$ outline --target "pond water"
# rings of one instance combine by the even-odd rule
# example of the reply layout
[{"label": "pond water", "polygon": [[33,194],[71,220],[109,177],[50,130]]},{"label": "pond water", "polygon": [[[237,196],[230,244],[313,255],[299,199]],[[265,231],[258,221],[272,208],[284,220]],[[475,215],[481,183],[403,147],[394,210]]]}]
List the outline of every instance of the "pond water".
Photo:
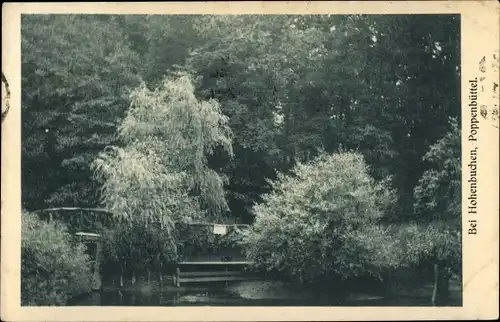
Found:
[{"label": "pond water", "polygon": [[[426,306],[430,305],[428,294],[406,296],[402,295],[387,297],[381,295],[361,293],[340,297],[333,294],[316,294],[310,291],[291,290],[287,285],[279,282],[255,281],[257,282],[242,282],[222,285],[198,286],[192,286],[179,288],[169,287],[152,289],[147,287],[126,290],[112,289],[108,288],[101,291],[77,297],[68,302],[68,306]],[[458,303],[451,303],[448,305],[461,305]]]}]

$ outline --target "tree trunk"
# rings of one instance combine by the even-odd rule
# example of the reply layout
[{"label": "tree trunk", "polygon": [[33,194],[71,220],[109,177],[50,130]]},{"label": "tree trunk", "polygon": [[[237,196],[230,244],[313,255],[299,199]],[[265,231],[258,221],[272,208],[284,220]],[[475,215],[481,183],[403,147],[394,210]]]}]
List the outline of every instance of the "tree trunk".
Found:
[{"label": "tree trunk", "polygon": [[154,270],[153,274],[155,275],[158,274],[158,279],[161,284],[162,282],[162,264],[161,260],[160,255],[157,255],[154,264]]},{"label": "tree trunk", "polygon": [[449,298],[449,281],[450,277],[446,270],[446,266],[442,263],[434,263],[434,284],[432,298],[432,305],[441,305],[446,304]]},{"label": "tree trunk", "polygon": [[124,280],[123,276],[124,274],[124,269],[122,265],[121,269],[120,278],[120,287],[123,287],[124,285]]},{"label": "tree trunk", "polygon": [[437,263],[436,262],[433,266],[434,278],[434,283],[432,296],[431,301],[432,305],[435,306],[438,295],[439,277],[439,267]]}]

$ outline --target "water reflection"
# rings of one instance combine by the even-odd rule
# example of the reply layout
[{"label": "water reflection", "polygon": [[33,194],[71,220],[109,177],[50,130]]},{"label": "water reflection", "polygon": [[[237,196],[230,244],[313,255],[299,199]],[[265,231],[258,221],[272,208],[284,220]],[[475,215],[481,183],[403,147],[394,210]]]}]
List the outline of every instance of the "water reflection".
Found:
[{"label": "water reflection", "polygon": [[[77,297],[68,302],[68,306],[209,306],[335,306],[430,306],[430,301],[426,293],[421,296],[396,296],[390,297],[374,294],[350,294],[341,298],[333,294],[317,294],[306,291],[290,290],[280,284],[274,283],[259,282],[257,283],[245,283],[217,286],[212,285],[199,287],[193,286],[177,288],[172,287],[156,288],[141,288],[133,290],[107,289],[103,291]],[[451,305],[460,305],[460,302],[448,304]]]},{"label": "water reflection", "polygon": [[297,305],[302,305],[301,301],[290,299],[249,299],[240,297],[232,293],[219,290],[201,291],[190,291],[186,290],[174,292],[170,291],[148,293],[144,293],[136,291],[125,291],[118,290],[114,291],[110,291],[94,292],[91,294],[78,297],[73,299],[68,305],[73,306],[178,306],[204,306],[208,305],[215,306],[242,306]]}]

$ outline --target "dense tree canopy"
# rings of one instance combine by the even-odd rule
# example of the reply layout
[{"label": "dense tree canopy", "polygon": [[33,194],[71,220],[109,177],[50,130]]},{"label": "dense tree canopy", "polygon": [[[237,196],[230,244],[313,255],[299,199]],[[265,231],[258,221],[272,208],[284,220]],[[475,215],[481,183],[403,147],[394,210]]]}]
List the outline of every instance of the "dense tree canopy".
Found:
[{"label": "dense tree canopy", "polygon": [[23,16],[22,39],[24,132],[23,173],[24,203],[29,207],[67,204],[96,205],[99,199],[88,163],[106,146],[114,143],[114,134],[130,103],[127,89],[137,86],[141,77],[149,88],[157,87],[169,70],[186,69],[196,77],[195,90],[200,99],[218,99],[234,134],[234,159],[228,163],[225,154],[210,157],[210,167],[221,169],[229,178],[228,201],[235,215],[247,218],[253,203],[270,188],[265,179],[275,178],[277,171],[290,169],[295,162],[312,159],[320,148],[332,153],[340,146],[361,150],[377,179],[391,174],[405,213],[411,213],[413,190],[424,170],[420,160],[429,146],[448,131],[447,117],[458,116],[459,20],[452,15],[316,16],[102,16],[76,15]]},{"label": "dense tree canopy", "polygon": [[114,133],[128,106],[128,90],[138,85],[138,55],[131,50],[115,17],[103,17],[97,20],[94,16],[60,15],[24,15],[22,23],[22,59],[23,175],[23,200],[27,208],[41,208],[51,205],[70,205],[91,206],[96,204],[98,187],[92,180],[92,173],[89,166],[97,153],[114,141]]}]

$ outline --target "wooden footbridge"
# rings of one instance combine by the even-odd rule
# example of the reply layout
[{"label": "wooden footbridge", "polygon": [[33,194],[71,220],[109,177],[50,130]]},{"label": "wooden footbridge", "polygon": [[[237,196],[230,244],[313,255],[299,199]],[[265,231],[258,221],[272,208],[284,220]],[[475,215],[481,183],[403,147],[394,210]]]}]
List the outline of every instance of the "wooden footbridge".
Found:
[{"label": "wooden footbridge", "polygon": [[[221,249],[203,254],[185,254],[185,259],[177,261],[173,279],[174,285],[178,287],[185,283],[200,283],[240,281],[256,278],[246,270],[251,263],[246,260],[241,251],[233,247],[222,247]],[[228,239],[244,230],[249,228],[249,225],[239,224],[229,224],[225,225],[209,223],[186,223],[188,224],[179,223],[179,225],[186,225],[191,228],[196,227],[203,229],[210,234],[211,233],[216,238],[220,240]]]},{"label": "wooden footbridge", "polygon": [[[239,250],[227,248],[206,254],[186,254],[175,263],[175,269],[172,275],[173,286],[179,287],[186,283],[210,283],[239,281],[255,279],[246,269],[251,263],[247,261]],[[79,241],[87,246],[87,252],[91,258],[94,278],[92,288],[97,291],[102,285],[100,274],[99,257],[102,250],[101,233],[103,228],[112,226],[113,220],[113,214],[106,209],[94,208],[61,207],[39,210],[34,212],[41,218],[48,221],[56,220],[65,223],[70,231]],[[202,228],[211,232],[216,238],[223,239],[250,227],[249,225],[239,224],[185,223],[177,223],[185,226]]]},{"label": "wooden footbridge", "polygon": [[[242,281],[254,279],[252,275],[245,271],[245,269],[250,263],[246,261],[224,262],[209,261],[205,262],[178,262],[173,278],[174,286],[179,287],[185,283],[196,283],[219,282]],[[207,271],[200,271],[199,267],[206,267]],[[195,267],[195,271],[191,269]]]}]

